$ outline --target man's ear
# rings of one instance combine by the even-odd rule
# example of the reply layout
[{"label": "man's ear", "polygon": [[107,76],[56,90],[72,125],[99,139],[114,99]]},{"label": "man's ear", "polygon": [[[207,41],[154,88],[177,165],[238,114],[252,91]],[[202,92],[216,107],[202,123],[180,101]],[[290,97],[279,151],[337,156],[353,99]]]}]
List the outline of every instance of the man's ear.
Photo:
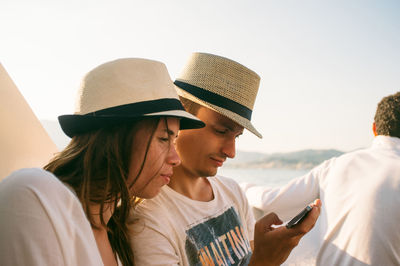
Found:
[{"label": "man's ear", "polygon": [[376,124],[377,123],[373,122],[372,129],[375,137],[376,136],[378,135],[376,131]]}]

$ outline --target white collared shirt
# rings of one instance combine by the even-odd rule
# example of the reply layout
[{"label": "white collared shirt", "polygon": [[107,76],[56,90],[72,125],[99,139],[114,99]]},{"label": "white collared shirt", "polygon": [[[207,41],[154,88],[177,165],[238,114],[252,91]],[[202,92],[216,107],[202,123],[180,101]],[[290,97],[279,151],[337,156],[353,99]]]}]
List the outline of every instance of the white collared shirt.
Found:
[{"label": "white collared shirt", "polygon": [[317,229],[310,233],[317,236],[315,239],[316,265],[400,265],[400,232],[399,228],[400,212],[400,138],[385,136],[376,136],[370,148],[355,151],[326,161],[312,170],[307,174],[292,181],[284,187],[273,189],[266,187],[246,186],[246,194],[251,205],[261,209],[266,212],[274,211],[284,220],[288,220],[308,204],[318,198],[322,200],[322,207]]}]

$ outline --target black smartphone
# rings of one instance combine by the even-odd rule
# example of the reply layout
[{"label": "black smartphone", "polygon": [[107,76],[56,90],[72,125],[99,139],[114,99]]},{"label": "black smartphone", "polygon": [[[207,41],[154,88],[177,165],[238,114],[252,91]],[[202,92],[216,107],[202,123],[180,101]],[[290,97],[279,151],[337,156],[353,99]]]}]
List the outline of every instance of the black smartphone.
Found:
[{"label": "black smartphone", "polygon": [[300,223],[300,222],[304,220],[304,219],[312,209],[312,207],[310,206],[308,206],[304,209],[297,215],[286,224],[287,229],[288,228],[291,228],[296,225]]}]

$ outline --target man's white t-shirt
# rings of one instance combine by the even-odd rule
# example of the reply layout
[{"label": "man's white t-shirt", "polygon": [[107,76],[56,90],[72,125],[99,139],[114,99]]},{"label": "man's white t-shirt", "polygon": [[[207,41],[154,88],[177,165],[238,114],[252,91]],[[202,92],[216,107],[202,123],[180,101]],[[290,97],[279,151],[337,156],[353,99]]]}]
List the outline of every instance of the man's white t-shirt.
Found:
[{"label": "man's white t-shirt", "polygon": [[228,178],[218,176],[208,178],[214,192],[214,199],[208,202],[196,201],[186,197],[167,186],[162,187],[160,194],[153,199],[145,200],[131,214],[129,226],[132,231],[131,240],[135,257],[135,265],[199,265],[208,263],[212,265],[247,265],[252,253],[250,243],[254,236],[254,217],[243,192],[236,182]]}]

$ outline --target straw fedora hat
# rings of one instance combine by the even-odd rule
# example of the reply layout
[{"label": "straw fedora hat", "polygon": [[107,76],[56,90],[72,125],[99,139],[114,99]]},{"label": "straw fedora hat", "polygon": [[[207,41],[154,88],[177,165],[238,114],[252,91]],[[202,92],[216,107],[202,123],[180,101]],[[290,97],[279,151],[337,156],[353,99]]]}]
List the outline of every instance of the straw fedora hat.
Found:
[{"label": "straw fedora hat", "polygon": [[260,81],[260,77],[255,72],[240,64],[232,60],[216,55],[204,53],[193,53],[189,59],[181,75],[175,80],[174,84],[178,87],[177,91],[179,95],[194,102],[209,108],[229,118],[238,124],[242,126],[260,138],[263,137],[255,128],[250,121]]},{"label": "straw fedora hat", "polygon": [[65,134],[70,137],[107,126],[148,117],[174,117],[181,118],[180,125],[181,129],[199,128],[204,126],[204,123],[194,116],[186,112],[183,107],[176,92],[175,87],[169,75],[166,67],[163,63],[147,59],[133,58],[124,58],[102,64],[94,69],[84,76],[78,94],[78,98],[74,114],[58,116],[59,122]]}]

